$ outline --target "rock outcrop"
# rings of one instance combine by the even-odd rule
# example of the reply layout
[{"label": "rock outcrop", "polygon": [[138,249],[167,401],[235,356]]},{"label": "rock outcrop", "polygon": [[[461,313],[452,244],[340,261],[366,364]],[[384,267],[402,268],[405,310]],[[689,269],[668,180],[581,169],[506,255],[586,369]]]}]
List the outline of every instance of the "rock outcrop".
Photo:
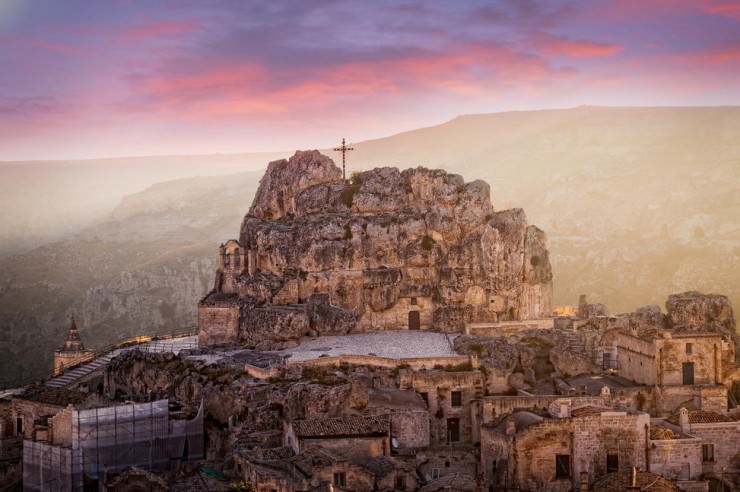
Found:
[{"label": "rock outcrop", "polygon": [[318,151],[298,152],[290,159],[270,163],[249,212],[243,220],[239,238],[222,245],[214,290],[200,303],[199,322],[202,344],[237,342],[262,348],[274,347],[304,335],[335,334],[382,329],[419,329],[462,330],[465,323],[539,318],[551,314],[552,276],[544,232],[528,224],[522,209],[495,211],[491,203],[489,185],[482,181],[465,182],[460,176],[440,170],[380,168],[354,175],[350,182],[343,182],[340,169]]}]

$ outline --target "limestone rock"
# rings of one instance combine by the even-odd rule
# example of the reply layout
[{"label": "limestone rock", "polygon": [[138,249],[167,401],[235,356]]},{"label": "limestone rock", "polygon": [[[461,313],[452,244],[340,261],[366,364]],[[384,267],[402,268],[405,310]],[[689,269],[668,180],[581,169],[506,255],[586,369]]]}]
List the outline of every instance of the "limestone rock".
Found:
[{"label": "limestone rock", "polygon": [[670,295],[666,302],[667,316],[669,325],[674,327],[683,326],[694,331],[713,331],[735,333],[735,322],[732,307],[727,297],[723,295],[706,295],[692,291]]},{"label": "limestone rock", "polygon": [[[221,247],[214,291],[201,302],[199,316],[201,340],[208,343],[237,342],[266,349],[305,335],[336,334],[382,329],[435,329],[460,332],[466,323],[540,318],[551,314],[552,274],[544,231],[528,224],[522,209],[493,211],[489,186],[481,180],[465,183],[462,177],[441,170],[378,168],[355,175],[349,183],[341,180],[341,170],[317,151],[297,152],[291,159],[270,163],[248,214],[243,220],[238,241],[232,240]],[[225,294],[235,294],[233,304],[239,306],[239,321],[225,331],[215,320],[229,320],[210,299]]]}]

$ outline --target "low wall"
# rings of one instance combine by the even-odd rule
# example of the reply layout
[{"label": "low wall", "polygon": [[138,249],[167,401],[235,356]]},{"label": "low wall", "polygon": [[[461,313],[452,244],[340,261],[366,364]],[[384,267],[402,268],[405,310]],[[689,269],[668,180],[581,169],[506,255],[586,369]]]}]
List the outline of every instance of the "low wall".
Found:
[{"label": "low wall", "polygon": [[389,358],[377,356],[363,355],[339,355],[301,361],[289,361],[286,366],[320,366],[345,364],[356,365],[366,365],[393,369],[403,365],[417,370],[422,369],[432,369],[438,365],[444,366],[451,365],[453,366],[466,363],[474,364],[469,356],[453,356],[431,357],[409,358]]},{"label": "low wall", "polygon": [[258,379],[266,379],[278,377],[281,375],[281,368],[277,367],[263,368],[249,364],[250,363],[245,363],[244,369],[247,374],[252,377]]}]

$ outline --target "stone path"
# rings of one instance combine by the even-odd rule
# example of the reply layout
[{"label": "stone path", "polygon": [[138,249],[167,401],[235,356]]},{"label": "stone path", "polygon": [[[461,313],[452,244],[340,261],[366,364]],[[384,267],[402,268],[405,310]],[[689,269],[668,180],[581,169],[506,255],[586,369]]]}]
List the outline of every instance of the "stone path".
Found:
[{"label": "stone path", "polygon": [[104,367],[116,356],[122,353],[133,350],[138,350],[148,352],[172,352],[176,354],[185,349],[196,348],[198,345],[198,339],[197,335],[163,340],[154,340],[137,345],[114,350],[85,364],[81,365],[47,381],[45,386],[60,388],[66,388],[76,383],[86,376]]},{"label": "stone path", "polygon": [[406,358],[457,355],[450,346],[457,334],[448,334],[449,340],[444,333],[419,331],[381,331],[374,332],[336,336],[306,337],[301,340],[299,346],[293,348],[272,352],[283,356],[290,355],[288,361],[308,360],[318,358],[324,353],[330,356],[343,355],[365,355],[372,354],[383,357],[394,358]]}]

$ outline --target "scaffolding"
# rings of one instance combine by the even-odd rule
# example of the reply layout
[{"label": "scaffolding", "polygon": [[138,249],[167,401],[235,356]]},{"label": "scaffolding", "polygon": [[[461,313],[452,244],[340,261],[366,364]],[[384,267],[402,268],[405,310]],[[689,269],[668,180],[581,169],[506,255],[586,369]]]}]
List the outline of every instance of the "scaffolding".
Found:
[{"label": "scaffolding", "polygon": [[136,466],[153,470],[176,470],[184,460],[202,458],[204,454],[203,423],[203,402],[192,419],[176,418],[171,413],[167,399],[144,403],[133,403],[109,407],[72,411],[71,446],[64,447],[25,439],[23,453],[23,482],[25,491],[49,491],[98,490],[106,473],[120,471],[132,466]]}]

